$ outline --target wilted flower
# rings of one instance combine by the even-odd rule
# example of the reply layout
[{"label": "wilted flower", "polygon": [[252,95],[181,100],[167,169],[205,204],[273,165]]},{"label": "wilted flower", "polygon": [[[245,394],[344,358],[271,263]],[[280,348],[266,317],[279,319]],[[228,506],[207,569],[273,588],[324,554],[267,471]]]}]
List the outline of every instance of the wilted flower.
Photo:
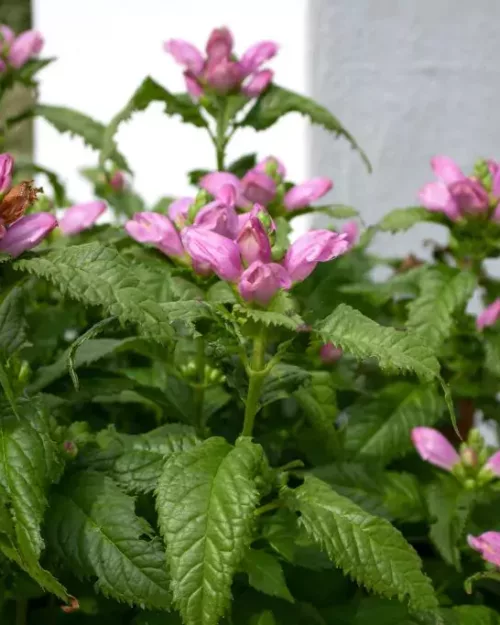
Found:
[{"label": "wilted flower", "polygon": [[40,188],[35,188],[32,181],[23,181],[10,189],[4,196],[0,203],[0,220],[5,225],[11,225],[24,215],[26,209],[36,201],[38,194],[41,190]]}]

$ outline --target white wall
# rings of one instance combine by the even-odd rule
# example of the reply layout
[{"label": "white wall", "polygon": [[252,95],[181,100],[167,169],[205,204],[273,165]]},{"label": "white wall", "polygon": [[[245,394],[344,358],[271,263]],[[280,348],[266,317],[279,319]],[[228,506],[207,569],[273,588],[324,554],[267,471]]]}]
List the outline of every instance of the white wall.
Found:
[{"label": "white wall", "polygon": [[[281,45],[279,56],[269,63],[276,72],[278,84],[303,92],[306,84],[305,68],[306,0],[252,0],[251,5],[234,0],[86,0],[34,0],[34,23],[46,39],[45,55],[59,57],[58,61],[44,70],[40,93],[40,102],[72,107],[106,123],[123,106],[146,75],[150,74],[156,80],[173,91],[183,90],[182,70],[162,49],[163,42],[170,38],[185,38],[202,48],[212,27],[227,25],[234,31],[237,51],[242,53],[247,46],[260,39],[276,39]],[[163,116],[161,104],[154,104],[144,113],[139,113],[119,131],[119,147],[128,159],[135,174],[135,188],[151,202],[162,195],[181,195],[189,192],[184,172],[194,168],[215,168],[213,148],[204,132]],[[79,140],[60,135],[42,119],[36,122],[36,161],[59,172],[66,181],[72,198],[79,201],[91,198],[90,186],[75,172],[81,167],[95,165],[97,156]],[[306,173],[306,123],[294,114],[276,127],[261,134],[246,130],[237,135],[229,151],[230,158],[256,149],[262,157],[272,153],[285,161],[292,178],[302,180]]]}]

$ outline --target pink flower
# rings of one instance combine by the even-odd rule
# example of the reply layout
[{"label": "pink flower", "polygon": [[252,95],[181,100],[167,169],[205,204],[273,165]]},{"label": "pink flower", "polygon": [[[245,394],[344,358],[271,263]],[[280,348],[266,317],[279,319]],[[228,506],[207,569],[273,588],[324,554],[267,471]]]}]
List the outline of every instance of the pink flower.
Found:
[{"label": "pink flower", "polygon": [[102,201],[93,201],[72,206],[66,209],[62,217],[59,221],[59,226],[64,235],[73,235],[91,227],[106,209],[106,203]]},{"label": "pink flower", "polygon": [[124,189],[126,185],[126,179],[124,173],[120,171],[115,171],[112,176],[110,180],[110,184],[112,188],[116,191],[120,191]]},{"label": "pink flower", "polygon": [[287,210],[294,210],[303,208],[308,206],[313,202],[320,198],[330,191],[333,186],[333,183],[331,179],[324,177],[317,177],[294,187],[287,192],[284,198],[284,205]]},{"label": "pink flower", "polygon": [[220,200],[215,200],[204,207],[199,211],[195,218],[194,225],[217,233],[225,237],[232,239],[236,237],[238,230],[238,217],[233,207]]},{"label": "pink flower", "polygon": [[242,273],[239,283],[239,291],[243,298],[248,301],[254,301],[262,305],[267,305],[268,303],[278,290],[283,289],[288,290],[292,285],[292,281],[286,270],[280,265],[276,263],[272,263],[266,264],[257,259]]},{"label": "pink flower", "polygon": [[500,451],[498,451],[489,458],[484,467],[489,470],[498,477],[500,477]]},{"label": "pink flower", "polygon": [[248,75],[257,71],[265,61],[269,60],[277,54],[278,50],[278,45],[272,41],[261,41],[251,46],[242,56],[240,61],[246,75]]},{"label": "pink flower", "polygon": [[0,155],[0,193],[4,193],[10,188],[12,181],[11,175],[13,170],[14,160],[10,153],[5,153]]},{"label": "pink flower", "polygon": [[488,194],[479,182],[469,179],[465,179],[451,183],[448,187],[448,191],[460,214],[469,213],[476,214],[488,211],[489,201]]},{"label": "pink flower", "polygon": [[233,46],[233,37],[231,31],[225,27],[213,29],[206,45],[206,52],[209,60],[229,59],[231,55]]},{"label": "pink flower", "polygon": [[500,198],[500,164],[492,160],[488,160],[488,167],[490,171],[492,178],[492,192],[495,197]]},{"label": "pink flower", "polygon": [[0,53],[4,46],[7,50],[12,44],[15,39],[15,33],[11,28],[6,25],[0,25],[0,44],[3,44],[0,48]]},{"label": "pink flower", "polygon": [[318,262],[325,262],[333,259],[347,251],[349,247],[346,234],[339,234],[326,230],[312,230],[300,236],[289,248],[284,259],[284,265],[293,281],[302,281],[310,275],[316,266]]},{"label": "pink flower", "polygon": [[0,241],[0,251],[9,254],[13,257],[17,257],[25,251],[32,249],[40,243],[57,225],[57,219],[50,213],[40,212],[42,213],[33,213],[23,217],[11,225],[7,230],[4,236]]},{"label": "pink flower", "polygon": [[359,229],[358,225],[356,221],[349,221],[342,227],[341,233],[346,234],[347,240],[351,248],[354,245],[358,238],[359,234]]},{"label": "pink flower", "polygon": [[171,55],[177,63],[184,66],[190,72],[196,76],[200,75],[204,66],[204,60],[200,51],[192,44],[186,41],[178,39],[172,39],[164,43],[164,50]]},{"label": "pink flower", "polygon": [[133,219],[126,222],[125,229],[129,235],[135,240],[141,243],[148,243],[153,245],[165,254],[171,256],[181,256],[184,252],[183,246],[179,235],[173,224],[168,217],[158,213],[152,212],[141,212],[134,214]]},{"label": "pink flower", "polygon": [[275,197],[277,189],[275,181],[265,173],[263,173],[253,170],[249,170],[241,180],[241,186],[243,195],[249,202],[264,205],[269,204]]},{"label": "pink flower", "polygon": [[274,74],[273,70],[266,69],[252,75],[249,80],[244,83],[242,87],[242,93],[250,98],[257,97],[265,90],[272,81]]},{"label": "pink flower", "polygon": [[498,567],[500,567],[500,532],[490,531],[484,533],[479,536],[475,537],[471,535],[467,536],[467,541],[470,547],[480,553],[483,559],[493,564]]},{"label": "pink flower", "polygon": [[332,343],[330,342],[323,345],[320,350],[320,357],[321,361],[325,364],[331,364],[337,362],[341,358],[343,354],[343,350],[337,347]]},{"label": "pink flower", "polygon": [[29,60],[40,52],[44,43],[42,36],[38,31],[33,30],[29,30],[20,34],[13,42],[10,46],[7,59],[11,66],[15,68],[20,68]]},{"label": "pink flower", "polygon": [[184,76],[186,88],[188,92],[192,97],[192,98],[196,100],[201,97],[203,93],[203,89],[194,75],[188,71],[184,71]]},{"label": "pink flower", "polygon": [[438,156],[431,159],[431,166],[439,182],[428,183],[419,191],[419,198],[422,204],[431,211],[444,212],[451,220],[455,220],[466,213],[483,213],[488,210],[489,200],[487,192],[478,181],[471,178],[467,178],[453,160],[443,156]]},{"label": "pink flower", "polygon": [[199,182],[200,187],[216,198],[219,196],[225,186],[230,185],[234,188],[236,205],[240,207],[248,207],[249,203],[243,195],[241,182],[237,176],[228,172],[214,172],[204,175]]},{"label": "pink flower", "polygon": [[412,430],[411,436],[413,444],[422,459],[434,465],[446,470],[450,471],[454,465],[460,461],[459,455],[448,440],[438,431],[432,428],[426,427],[417,427]]},{"label": "pink flower", "polygon": [[273,156],[268,156],[256,165],[253,170],[259,172],[269,175],[271,174],[270,169],[275,169],[277,174],[280,178],[284,178],[286,175],[286,170],[284,164],[280,160]]},{"label": "pink flower", "polygon": [[268,264],[271,260],[271,247],[269,237],[263,224],[257,215],[250,214],[239,233],[237,239],[237,241],[242,259],[248,266],[257,261]]},{"label": "pink flower", "polygon": [[188,214],[190,206],[194,203],[194,198],[188,197],[183,197],[176,200],[171,203],[168,209],[168,215],[171,221],[172,221],[180,228],[184,227]]},{"label": "pink flower", "polygon": [[500,317],[500,297],[493,302],[493,303],[486,307],[484,311],[479,315],[476,321],[476,326],[478,330],[482,330],[486,327],[493,326]]},{"label": "pink flower", "polygon": [[209,60],[205,66],[204,79],[209,86],[220,95],[224,95],[235,90],[240,84],[244,77],[243,71],[240,64],[227,58],[221,58],[223,59]]},{"label": "pink flower", "polygon": [[234,241],[215,232],[196,226],[192,226],[184,229],[181,234],[185,248],[195,264],[202,267],[210,267],[222,280],[235,281],[240,277],[242,269],[238,245]]}]

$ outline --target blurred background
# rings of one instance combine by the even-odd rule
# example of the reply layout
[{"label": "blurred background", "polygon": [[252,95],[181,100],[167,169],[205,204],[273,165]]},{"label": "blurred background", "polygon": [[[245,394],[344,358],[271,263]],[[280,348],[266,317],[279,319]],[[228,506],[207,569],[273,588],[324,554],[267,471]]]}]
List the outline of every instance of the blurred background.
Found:
[{"label": "blurred background", "polygon": [[[161,48],[164,40],[174,37],[189,39],[202,48],[212,27],[226,25],[234,31],[238,52],[259,39],[276,39],[282,48],[271,64],[279,84],[310,95],[329,108],[356,137],[373,162],[374,174],[368,175],[359,158],[343,140],[336,141],[321,128],[310,128],[299,115],[289,116],[266,134],[245,130],[231,144],[229,157],[257,149],[262,157],[272,153],[285,161],[291,178],[299,182],[312,175],[328,175],[336,182],[328,200],[356,205],[368,224],[376,221],[391,208],[415,204],[418,188],[431,178],[429,157],[440,152],[452,156],[465,168],[471,167],[475,159],[482,156],[499,157],[500,125],[496,123],[499,92],[498,79],[500,3],[496,0],[436,0],[427,3],[420,0],[255,0],[246,5],[234,0],[99,0],[30,0],[1,0],[0,18],[18,30],[29,27],[29,18],[45,37],[44,55],[60,59],[42,72],[40,98],[45,103],[72,106],[105,123],[122,107],[147,73],[173,91],[183,89],[181,70]],[[162,106],[157,103],[122,126],[117,138],[135,173],[135,188],[150,202],[162,195],[183,195],[189,190],[185,174],[190,169],[214,166],[212,148],[204,134],[162,114]],[[91,198],[90,186],[77,173],[78,168],[95,165],[96,156],[79,141],[60,134],[43,120],[35,120],[34,147],[36,161],[59,172],[67,182],[70,196],[81,201]],[[427,236],[440,236],[439,228],[426,225],[398,237],[377,237],[376,248],[387,255],[421,250],[416,242]],[[24,134],[27,149],[31,149],[29,125]]]}]

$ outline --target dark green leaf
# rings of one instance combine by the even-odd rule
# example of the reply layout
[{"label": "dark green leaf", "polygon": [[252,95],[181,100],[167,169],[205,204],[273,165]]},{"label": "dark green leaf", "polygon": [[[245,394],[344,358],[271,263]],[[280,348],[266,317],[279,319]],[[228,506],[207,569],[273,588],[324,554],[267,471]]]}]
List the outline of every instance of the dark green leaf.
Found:
[{"label": "dark green leaf", "polygon": [[259,500],[255,479],[262,470],[263,452],[260,446],[252,444],[248,439],[240,439],[234,448],[222,438],[211,438],[191,450],[173,454],[165,465],[157,491],[157,505],[160,527],[165,540],[175,602],[182,614],[185,625],[216,625],[229,603],[232,578],[239,565],[252,538],[253,511]]},{"label": "dark green leaf", "polygon": [[390,327],[385,327],[366,317],[356,310],[342,303],[335,311],[319,324],[317,330],[325,341],[333,343],[359,359],[376,358],[381,368],[391,373],[415,373],[424,381],[431,381],[439,377],[440,366],[431,347],[426,345],[419,336],[407,331],[400,331]]},{"label": "dark green leaf", "polygon": [[441,214],[430,211],[424,207],[419,206],[400,209],[394,209],[383,217],[377,227],[380,231],[397,232],[402,232],[409,229],[418,223],[425,222],[446,223]]},{"label": "dark green leaf", "polygon": [[242,156],[236,160],[231,163],[226,170],[236,175],[237,177],[242,178],[247,172],[255,167],[257,163],[256,153],[251,153]]},{"label": "dark green leaf", "polygon": [[240,124],[242,126],[250,126],[258,130],[264,130],[275,124],[280,118],[289,113],[294,112],[307,116],[312,123],[319,125],[338,136],[342,136],[348,140],[352,147],[358,151],[369,171],[371,171],[371,165],[367,157],[354,138],[328,110],[311,99],[273,84],[261,95]]},{"label": "dark green leaf", "polygon": [[390,598],[397,596],[400,601],[408,600],[411,610],[433,612],[437,610],[438,604],[430,581],[421,571],[422,564],[417,554],[398,531],[388,521],[370,515],[348,499],[334,492],[327,484],[312,476],[306,476],[304,484],[286,495],[288,502],[300,515],[300,522],[311,537],[329,556],[333,562],[358,582],[377,593]]},{"label": "dark green leaf", "polygon": [[66,478],[52,495],[46,526],[49,540],[52,548],[74,573],[83,577],[97,577],[97,587],[106,595],[123,602],[155,608],[169,608],[170,600],[164,553],[159,538],[144,539],[143,536],[151,536],[151,530],[145,520],[135,515],[134,500],[123,493],[109,477],[98,473],[82,472]]},{"label": "dark green leaf", "polygon": [[289,397],[299,388],[310,380],[310,373],[300,367],[289,364],[279,363],[273,367],[265,379],[262,390],[260,400],[261,407],[282,399]]},{"label": "dark green leaf", "polygon": [[270,554],[263,551],[250,550],[243,561],[243,569],[248,575],[249,582],[250,586],[263,593],[280,598],[293,603],[294,600],[287,586],[284,574],[281,565],[277,559]]},{"label": "dark green leaf", "polygon": [[26,342],[26,329],[27,325],[24,313],[24,289],[19,286],[15,286],[8,291],[0,305],[0,354],[4,359],[10,356],[19,349]]}]

